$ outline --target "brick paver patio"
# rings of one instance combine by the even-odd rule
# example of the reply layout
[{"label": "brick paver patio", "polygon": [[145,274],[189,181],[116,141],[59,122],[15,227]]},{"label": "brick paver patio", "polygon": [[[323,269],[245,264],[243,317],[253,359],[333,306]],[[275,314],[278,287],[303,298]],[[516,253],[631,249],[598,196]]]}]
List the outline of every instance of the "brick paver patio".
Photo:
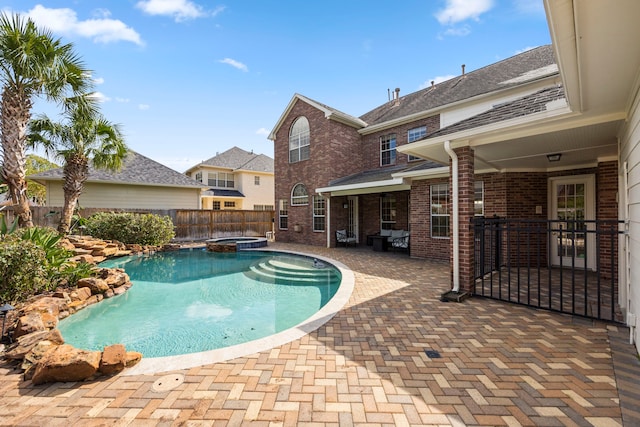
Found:
[{"label": "brick paver patio", "polygon": [[272,426],[427,425],[452,426],[640,426],[640,364],[628,340],[628,329],[613,324],[590,321],[474,297],[461,303],[442,303],[438,297],[449,288],[449,265],[408,258],[407,254],[375,253],[369,249],[330,249],[275,243],[271,247],[321,255],[340,261],[353,270],[357,281],[350,301],[341,312],[321,328],[303,338],[270,350],[220,363],[154,375],[120,375],[89,382],[35,386],[5,365],[0,366],[0,424],[26,426],[178,425],[193,426],[230,425]]}]

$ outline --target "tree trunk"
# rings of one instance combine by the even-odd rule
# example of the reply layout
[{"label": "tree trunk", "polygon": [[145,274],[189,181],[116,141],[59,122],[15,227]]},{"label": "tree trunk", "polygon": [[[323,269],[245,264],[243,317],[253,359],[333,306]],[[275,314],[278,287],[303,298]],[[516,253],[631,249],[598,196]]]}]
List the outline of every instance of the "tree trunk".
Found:
[{"label": "tree trunk", "polygon": [[88,159],[80,154],[76,154],[67,158],[63,171],[64,173],[64,183],[63,187],[64,195],[64,204],[58,229],[59,233],[66,234],[70,232],[72,218],[78,200],[82,192],[84,183],[88,177]]},{"label": "tree trunk", "polygon": [[1,138],[3,154],[2,177],[8,185],[10,197],[13,204],[15,212],[19,219],[19,225],[23,227],[29,227],[33,226],[28,197],[26,191],[26,160],[25,149],[27,138],[26,133],[32,104],[30,98],[25,94],[18,90],[5,86],[2,93],[1,118],[0,124],[2,132]]}]

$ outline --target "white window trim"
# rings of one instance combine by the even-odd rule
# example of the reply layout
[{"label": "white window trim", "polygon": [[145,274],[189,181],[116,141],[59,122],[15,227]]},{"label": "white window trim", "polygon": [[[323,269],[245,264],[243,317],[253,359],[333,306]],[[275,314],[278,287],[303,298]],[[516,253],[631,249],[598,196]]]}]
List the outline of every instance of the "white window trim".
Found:
[{"label": "white window trim", "polygon": [[[432,184],[430,187],[430,202],[429,206],[430,212],[430,237],[433,239],[451,239],[451,232],[450,228],[451,224],[451,214],[449,205],[451,196],[448,182],[439,184]],[[434,214],[432,209],[434,199],[433,198],[434,191],[434,187],[440,187],[442,186],[446,186],[447,206],[447,214]],[[433,217],[449,217],[449,227],[447,236],[433,236]]]},{"label": "white window trim", "polygon": [[[308,191],[305,185],[301,183],[296,183],[293,187],[291,191],[290,206],[305,206],[309,204],[309,196]],[[305,189],[306,195],[304,196],[294,196],[295,189],[299,186],[301,186]],[[294,203],[294,198],[298,199],[302,199],[305,198],[307,202],[301,203]]]},{"label": "white window trim", "polygon": [[[392,166],[397,164],[397,135],[394,133],[383,135],[379,137],[380,161],[380,166]],[[386,164],[383,163],[383,153],[388,153],[386,152],[392,153],[390,152],[395,152],[395,156],[393,156],[393,162]],[[383,143],[389,142],[389,146],[392,139],[395,141],[395,145],[393,148],[383,149]]]},{"label": "white window trim", "polygon": [[[314,195],[312,198],[313,202],[312,217],[312,222],[313,232],[326,232],[326,200],[323,196],[319,195]],[[323,201],[322,215],[316,213],[316,201],[320,199],[324,200]],[[324,227],[321,229],[316,229],[316,218],[324,218]]]},{"label": "white window trim", "polygon": [[384,214],[384,200],[387,199],[393,199],[394,205],[397,210],[397,205],[396,207],[397,201],[395,197],[396,196],[387,196],[383,198],[380,198],[380,228],[383,229],[383,224],[389,224],[392,226],[388,229],[392,229],[394,228],[397,221],[397,218],[392,221],[385,221],[383,216]]},{"label": "white window trim", "polygon": [[[279,201],[278,214],[278,228],[281,230],[288,230],[288,217],[289,219],[288,210],[289,206],[288,205],[288,201],[284,199],[280,199]],[[287,218],[287,227],[283,227],[281,226],[282,224],[281,219],[283,218]],[[283,205],[287,203],[286,210],[283,210],[283,206]],[[283,211],[287,213],[286,214],[282,214]]]}]

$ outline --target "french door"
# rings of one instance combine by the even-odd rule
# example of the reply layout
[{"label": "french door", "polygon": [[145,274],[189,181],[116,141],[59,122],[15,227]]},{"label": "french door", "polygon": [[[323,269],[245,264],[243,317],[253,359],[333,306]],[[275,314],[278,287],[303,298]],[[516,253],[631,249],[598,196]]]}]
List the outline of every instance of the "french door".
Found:
[{"label": "french door", "polygon": [[359,237],[358,214],[358,196],[348,196],[348,232],[352,233],[352,235],[356,237],[356,241],[359,242]]},{"label": "french door", "polygon": [[593,233],[587,233],[587,230],[594,229],[594,224],[586,222],[595,219],[595,179],[593,175],[582,175],[578,176],[550,178],[549,182],[550,192],[550,219],[553,220],[550,253],[551,264],[557,266],[570,266],[578,268],[595,269],[595,239]]}]

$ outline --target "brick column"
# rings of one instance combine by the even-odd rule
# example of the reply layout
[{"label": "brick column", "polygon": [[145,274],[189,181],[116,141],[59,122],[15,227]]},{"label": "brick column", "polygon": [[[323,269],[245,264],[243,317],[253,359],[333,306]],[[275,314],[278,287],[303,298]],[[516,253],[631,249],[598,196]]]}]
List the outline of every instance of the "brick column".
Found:
[{"label": "brick column", "polygon": [[[458,157],[458,185],[459,207],[459,261],[460,291],[465,291],[471,293],[474,291],[474,240],[473,229],[471,221],[474,216],[474,153],[472,148],[468,147],[453,149]],[[453,253],[453,241],[451,244]]]}]

